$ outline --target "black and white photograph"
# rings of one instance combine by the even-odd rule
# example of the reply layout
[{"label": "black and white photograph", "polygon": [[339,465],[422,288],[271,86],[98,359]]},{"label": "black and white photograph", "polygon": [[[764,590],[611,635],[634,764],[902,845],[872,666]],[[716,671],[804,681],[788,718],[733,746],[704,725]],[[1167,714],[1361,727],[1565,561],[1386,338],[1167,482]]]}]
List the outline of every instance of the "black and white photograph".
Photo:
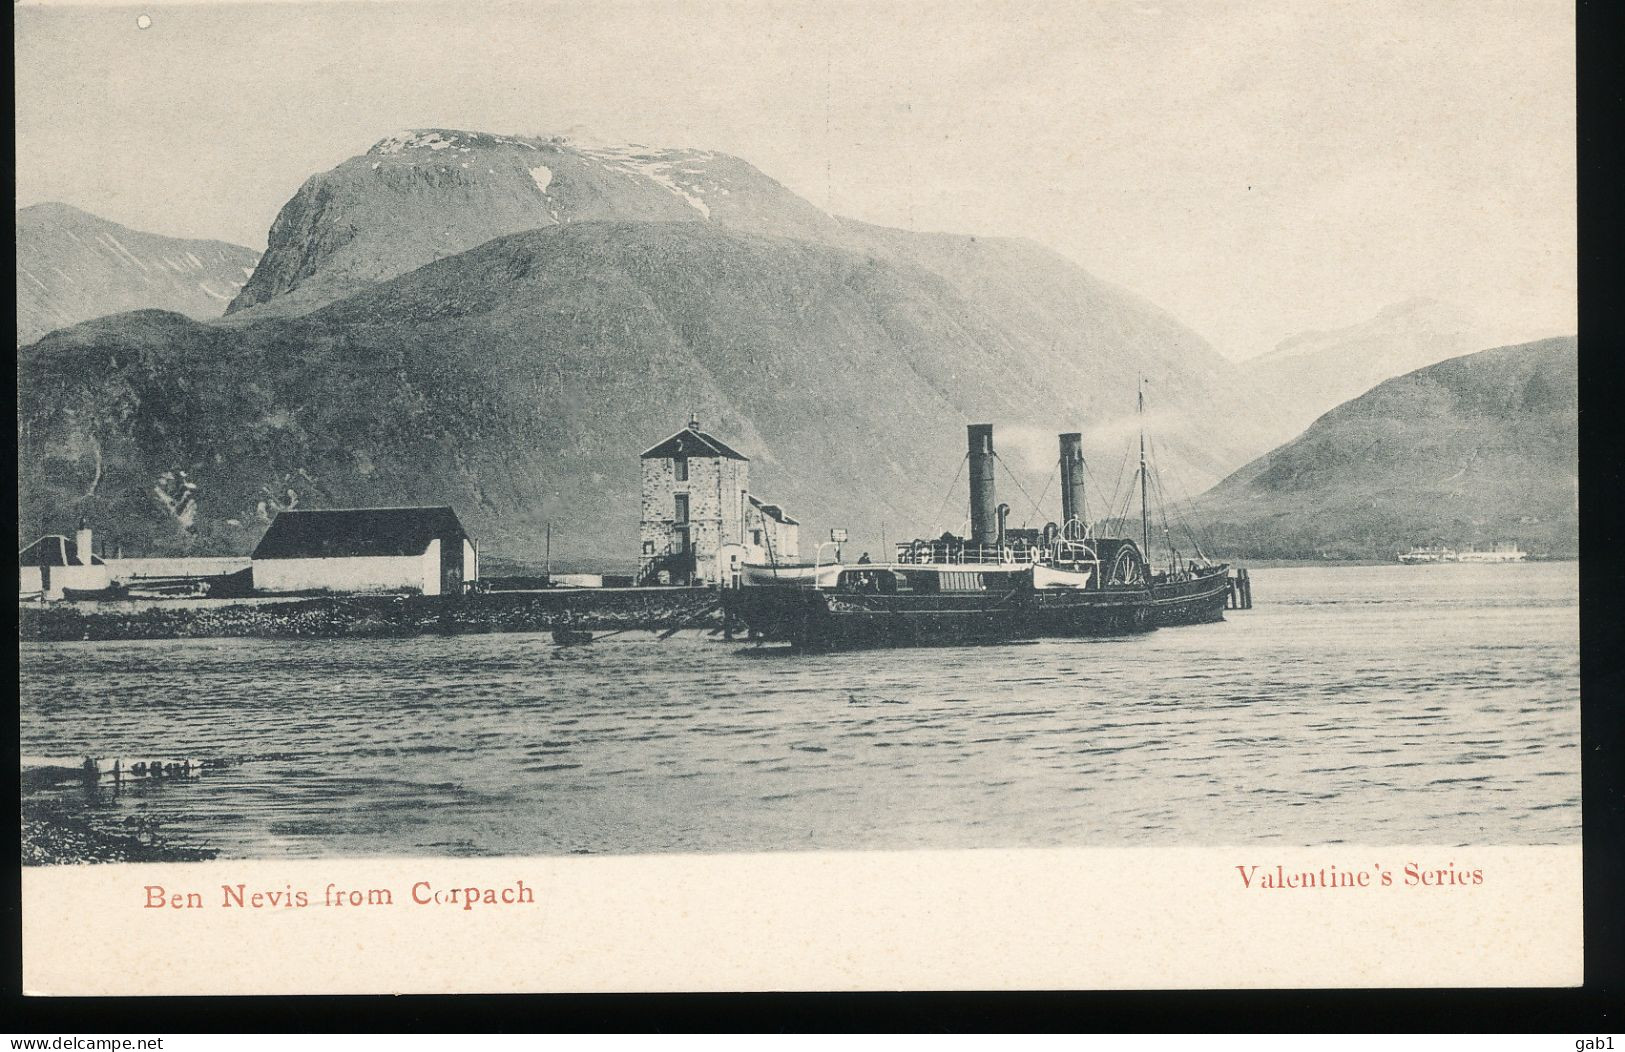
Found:
[{"label": "black and white photograph", "polygon": [[[128,914],[245,909],[231,864],[507,861],[1224,848],[1211,867],[1227,894],[1485,895],[1502,876],[1473,849],[1579,849],[1581,830],[1574,10],[1561,2],[1122,0],[1069,3],[396,3],[19,4],[15,7],[21,842],[26,891],[75,874],[133,872]],[[524,904],[536,882],[358,890],[314,877],[285,882],[290,907]]]}]

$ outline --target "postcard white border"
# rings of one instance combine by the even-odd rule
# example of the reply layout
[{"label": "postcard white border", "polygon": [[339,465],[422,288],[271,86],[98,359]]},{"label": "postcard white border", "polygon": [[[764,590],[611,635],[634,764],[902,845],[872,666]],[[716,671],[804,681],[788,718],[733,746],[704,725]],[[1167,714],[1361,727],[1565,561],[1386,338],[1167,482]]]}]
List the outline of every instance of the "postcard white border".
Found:
[{"label": "postcard white border", "polygon": [[[271,994],[656,991],[1576,986],[1583,981],[1582,869],[1580,847],[1255,847],[1202,849],[1007,850],[443,860],[219,861],[209,863],[25,868],[22,881],[25,992],[38,995]],[[1270,889],[1243,886],[1238,865],[1262,871],[1392,871],[1393,886]],[[464,907],[412,903],[412,886],[514,888],[522,880],[535,902]],[[221,887],[242,883],[251,891],[306,891],[311,906],[224,907]],[[329,882],[343,888],[389,888],[391,906],[327,908],[318,902]],[[1408,886],[1405,865],[1483,874],[1481,882]],[[148,908],[148,885],[200,894],[204,908]]]}]

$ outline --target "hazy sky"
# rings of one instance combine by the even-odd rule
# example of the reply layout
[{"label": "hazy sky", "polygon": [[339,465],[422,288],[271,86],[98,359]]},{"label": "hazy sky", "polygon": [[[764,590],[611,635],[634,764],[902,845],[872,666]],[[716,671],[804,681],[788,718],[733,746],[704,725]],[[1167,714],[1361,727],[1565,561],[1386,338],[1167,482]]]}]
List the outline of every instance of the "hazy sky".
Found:
[{"label": "hazy sky", "polygon": [[1575,330],[1575,141],[1572,4],[1566,0],[1154,2],[1081,3],[888,2],[792,4],[646,1],[634,3],[342,3],[97,6],[25,4],[15,10],[18,204],[60,199],[134,227],[172,235],[218,237],[262,249],[271,219],[303,181],[399,129],[426,126],[547,135],[583,125],[600,137],[734,152],[827,210],[890,226],[1033,237],[1162,305],[1233,357],[1250,357],[1296,331],[1350,324],[1413,294],[1435,295],[1479,315],[1510,338]]}]

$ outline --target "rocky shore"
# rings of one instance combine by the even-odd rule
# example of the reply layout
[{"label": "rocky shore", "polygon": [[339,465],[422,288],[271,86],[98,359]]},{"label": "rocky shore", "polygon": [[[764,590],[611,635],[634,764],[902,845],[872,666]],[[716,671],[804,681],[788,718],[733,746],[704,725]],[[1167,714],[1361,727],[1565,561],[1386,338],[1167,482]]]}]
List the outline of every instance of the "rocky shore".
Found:
[{"label": "rocky shore", "polygon": [[87,798],[97,791],[82,784],[82,772],[65,766],[24,769],[20,776],[21,802],[21,860],[24,865],[63,865],[120,862],[167,862],[200,861],[216,858],[218,852],[211,848],[181,843],[163,833],[161,821],[151,815],[118,817],[112,810],[100,810]]},{"label": "rocky shore", "polygon": [[682,624],[706,628],[720,623],[715,592],[696,588],[651,588],[647,589],[500,592],[451,597],[395,596],[333,596],[290,598],[287,602],[189,607],[175,601],[143,607],[138,604],[60,603],[47,606],[19,605],[19,634],[24,641],[60,641],[246,637],[291,638],[395,637],[415,635],[545,631],[564,626],[591,631],[644,628],[663,629]]}]

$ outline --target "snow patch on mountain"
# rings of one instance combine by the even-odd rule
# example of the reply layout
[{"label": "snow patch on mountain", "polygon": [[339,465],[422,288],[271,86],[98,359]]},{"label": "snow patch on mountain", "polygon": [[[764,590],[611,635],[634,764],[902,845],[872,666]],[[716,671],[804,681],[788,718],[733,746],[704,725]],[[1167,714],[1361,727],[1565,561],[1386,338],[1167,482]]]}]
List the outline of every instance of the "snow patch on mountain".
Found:
[{"label": "snow patch on mountain", "polygon": [[445,150],[457,144],[436,132],[425,132],[403,131],[385,138],[374,146],[370,152],[386,154],[399,154],[406,150],[425,148],[434,151]]},{"label": "snow patch on mountain", "polygon": [[[650,180],[682,199],[706,218],[710,218],[710,208],[700,196],[707,188],[698,183],[705,175],[704,169],[680,168],[677,165],[715,158],[714,152],[698,150],[659,150],[636,144],[620,146],[590,146],[573,142],[569,145],[575,152],[598,161],[613,170],[617,170],[634,178],[642,177]],[[684,177],[680,183],[678,176]]]},{"label": "snow patch on mountain", "polygon": [[530,169],[530,173],[537,186],[538,190],[545,194],[553,178],[551,170],[545,166],[538,166]]},{"label": "snow patch on mountain", "polygon": [[103,232],[98,236],[102,240],[127,260],[142,270],[148,270],[146,264],[136,257],[115,237],[109,233]]},{"label": "snow patch on mountain", "polygon": [[449,150],[465,154],[481,148],[504,146],[529,150],[535,152],[539,149],[534,143],[518,138],[497,135],[430,129],[401,131],[382,139],[367,152],[371,155],[400,155],[409,151],[424,150],[435,152]]}]

